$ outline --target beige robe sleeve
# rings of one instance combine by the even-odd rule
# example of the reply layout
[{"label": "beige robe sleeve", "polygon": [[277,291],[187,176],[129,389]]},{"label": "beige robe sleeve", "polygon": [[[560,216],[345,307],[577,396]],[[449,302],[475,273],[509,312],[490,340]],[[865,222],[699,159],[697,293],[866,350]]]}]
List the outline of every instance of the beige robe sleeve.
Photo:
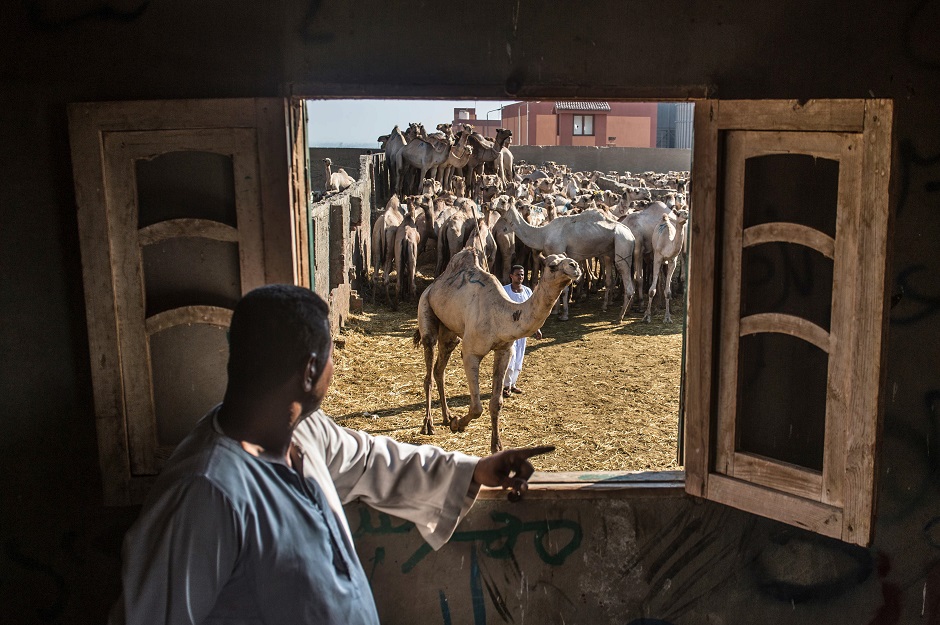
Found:
[{"label": "beige robe sleeve", "polygon": [[[425,540],[436,550],[449,540],[461,518],[469,511],[479,490],[475,484],[471,490],[473,472],[479,458],[456,452],[447,452],[431,445],[417,446],[399,442],[385,436],[374,436],[340,426],[319,410],[297,427],[294,438],[304,451],[307,459],[304,467],[305,477],[317,480],[334,509],[358,499],[379,511],[413,522]],[[338,509],[338,514],[345,522],[345,515]]]}]

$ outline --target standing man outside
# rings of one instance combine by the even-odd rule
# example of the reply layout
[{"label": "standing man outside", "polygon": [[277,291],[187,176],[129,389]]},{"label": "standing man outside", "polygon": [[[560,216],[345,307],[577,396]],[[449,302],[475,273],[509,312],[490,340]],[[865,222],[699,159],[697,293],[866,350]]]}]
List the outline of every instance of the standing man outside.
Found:
[{"label": "standing man outside", "polygon": [[327,305],[313,291],[289,285],[271,285],[250,292],[236,305],[229,330],[228,382],[223,402],[204,416],[176,449],[148,494],[139,517],[123,540],[122,594],[110,614],[110,624],[214,624],[277,623],[331,625],[378,625],[378,617],[370,586],[355,549],[342,505],[358,499],[383,512],[414,522],[422,536],[435,550],[443,546],[473,503],[481,485],[506,487],[515,501],[526,489],[534,469],[527,459],[553,447],[507,450],[481,459],[428,445],[416,446],[343,428],[319,410],[334,373]]},{"label": "standing man outside", "polygon": [[[514,341],[511,348],[509,365],[507,369],[502,392],[504,398],[510,397],[512,393],[520,394],[524,392],[516,385],[522,366],[527,338],[523,337]],[[521,265],[513,265],[510,274],[510,284],[504,285],[503,288],[511,300],[517,303],[523,303],[531,297],[533,292],[529,287],[522,283],[525,276],[525,268]],[[533,336],[537,339],[543,338],[540,328]]]}]

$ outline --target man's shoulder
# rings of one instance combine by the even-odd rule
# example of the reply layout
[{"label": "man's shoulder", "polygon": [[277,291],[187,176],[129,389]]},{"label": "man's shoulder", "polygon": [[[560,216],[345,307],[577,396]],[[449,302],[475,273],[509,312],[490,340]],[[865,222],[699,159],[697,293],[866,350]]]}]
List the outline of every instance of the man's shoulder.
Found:
[{"label": "man's shoulder", "polygon": [[210,414],[199,423],[194,429],[178,446],[162,470],[153,488],[154,493],[171,490],[197,483],[204,483],[230,497],[235,496],[243,489],[246,479],[252,471],[252,464],[244,451],[237,447],[237,443],[214,430]]}]

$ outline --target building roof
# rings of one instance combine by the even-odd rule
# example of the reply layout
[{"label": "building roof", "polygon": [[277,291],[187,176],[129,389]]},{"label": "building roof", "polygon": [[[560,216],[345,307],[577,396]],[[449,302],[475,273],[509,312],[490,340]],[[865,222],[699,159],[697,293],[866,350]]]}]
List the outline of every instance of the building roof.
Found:
[{"label": "building roof", "polygon": [[559,101],[555,103],[555,111],[610,111],[611,108],[608,102],[590,101]]}]

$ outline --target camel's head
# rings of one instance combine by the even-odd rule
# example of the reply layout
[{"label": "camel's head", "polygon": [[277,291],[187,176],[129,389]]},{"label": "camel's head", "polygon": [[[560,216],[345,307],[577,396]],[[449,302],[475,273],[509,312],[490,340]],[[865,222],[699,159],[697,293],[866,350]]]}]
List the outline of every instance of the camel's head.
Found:
[{"label": "camel's head", "polygon": [[501,215],[505,214],[509,208],[515,205],[515,198],[507,195],[500,195],[492,200],[491,209]]},{"label": "camel's head", "polygon": [[682,209],[673,211],[676,221],[677,225],[681,226],[688,221],[689,217],[689,211],[685,209]]},{"label": "camel's head", "polygon": [[404,138],[408,141],[412,141],[414,139],[419,136],[419,127],[423,132],[423,126],[418,122],[411,122],[408,127],[404,134]]},{"label": "camel's head", "polygon": [[421,190],[421,195],[428,194],[433,194],[435,189],[435,179],[427,178],[422,181]]},{"label": "camel's head", "polygon": [[325,165],[330,166],[332,165],[332,162],[330,158],[324,158],[323,161]]},{"label": "camel's head", "polygon": [[560,281],[565,284],[569,282],[576,282],[580,279],[582,272],[579,264],[575,261],[562,254],[555,254],[547,256],[544,262],[546,269],[542,276],[553,281]]}]

